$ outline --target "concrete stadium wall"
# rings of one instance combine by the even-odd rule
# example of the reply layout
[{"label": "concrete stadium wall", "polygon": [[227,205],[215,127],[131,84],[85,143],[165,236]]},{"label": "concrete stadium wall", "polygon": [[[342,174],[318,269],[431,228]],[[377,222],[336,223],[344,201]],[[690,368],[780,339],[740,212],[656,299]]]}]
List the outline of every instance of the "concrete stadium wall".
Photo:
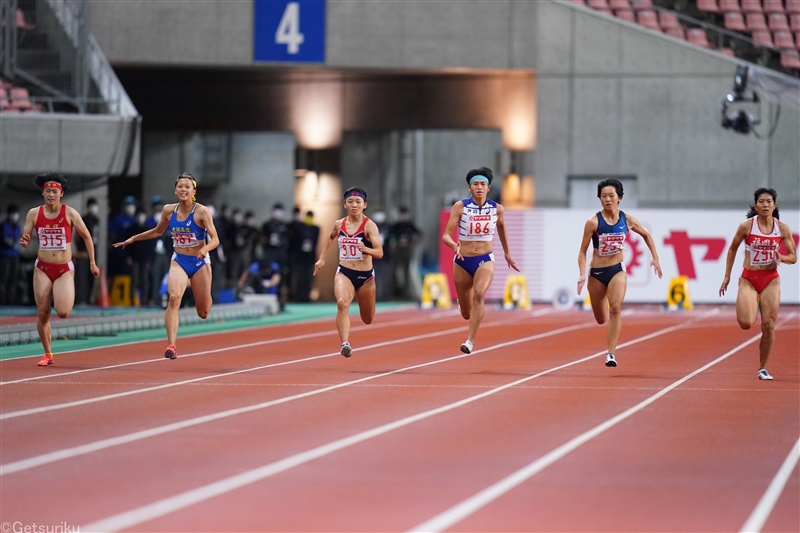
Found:
[{"label": "concrete stadium wall", "polygon": [[[483,1],[417,2],[378,0],[358,2],[327,0],[327,67],[363,69],[528,69],[536,72],[535,109],[537,126],[533,166],[536,183],[536,206],[565,206],[568,199],[568,175],[603,174],[638,176],[640,205],[648,207],[737,207],[748,201],[754,189],[765,184],[778,189],[782,206],[800,207],[800,113],[784,107],[776,135],[767,142],[725,131],[720,126],[719,102],[730,91],[737,61],[575,5],[555,2]],[[252,66],[253,4],[251,0],[200,3],[165,0],[158,2],[100,2],[92,4],[92,30],[113,63],[132,65],[181,66]]]}]

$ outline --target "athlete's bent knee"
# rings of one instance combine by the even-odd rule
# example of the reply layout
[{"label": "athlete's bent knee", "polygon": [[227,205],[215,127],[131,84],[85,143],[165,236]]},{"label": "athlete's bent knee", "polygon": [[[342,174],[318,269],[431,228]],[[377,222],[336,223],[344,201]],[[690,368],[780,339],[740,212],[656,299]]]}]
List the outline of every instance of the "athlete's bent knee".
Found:
[{"label": "athlete's bent knee", "polygon": [[762,321],[761,328],[763,334],[766,335],[771,335],[774,333],[775,327],[775,323],[772,319],[767,321]]},{"label": "athlete's bent knee", "polygon": [[737,321],[740,326],[742,330],[748,330],[753,326],[754,322],[749,321],[742,318],[737,318]]},{"label": "athlete's bent knee", "polygon": [[616,317],[620,315],[621,313],[621,305],[619,304],[614,304],[609,306],[609,314],[612,316]]},{"label": "athlete's bent knee", "polygon": [[180,307],[182,298],[180,295],[171,293],[169,295],[168,307]]},{"label": "athlete's bent knee", "polygon": [[62,319],[68,318],[71,313],[70,309],[66,311],[57,311],[57,316]]}]

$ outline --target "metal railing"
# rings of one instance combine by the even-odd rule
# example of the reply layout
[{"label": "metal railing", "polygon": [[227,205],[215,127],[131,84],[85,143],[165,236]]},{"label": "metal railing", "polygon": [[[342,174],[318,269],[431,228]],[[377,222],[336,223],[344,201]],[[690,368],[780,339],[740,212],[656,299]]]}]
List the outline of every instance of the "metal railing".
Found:
[{"label": "metal railing", "polygon": [[98,44],[92,35],[85,35],[85,40],[82,44],[83,18],[79,17],[74,2],[67,0],[46,0],[63,29],[77,51],[81,49],[85,42],[85,53],[81,54],[85,59],[88,72],[102,97],[106,101],[110,113],[127,117],[133,117],[138,116],[138,112],[123,87]]}]

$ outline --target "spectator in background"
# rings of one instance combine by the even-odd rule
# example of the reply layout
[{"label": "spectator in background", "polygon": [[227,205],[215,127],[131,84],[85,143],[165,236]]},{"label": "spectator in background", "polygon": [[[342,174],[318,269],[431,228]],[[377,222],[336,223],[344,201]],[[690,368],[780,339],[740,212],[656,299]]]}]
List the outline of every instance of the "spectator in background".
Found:
[{"label": "spectator in background", "polygon": [[[164,279],[170,268],[170,261],[173,251],[172,240],[169,232],[165,232],[161,237],[148,241],[143,241],[143,244],[149,244],[152,248],[151,256],[152,258],[152,264],[149,273],[149,285],[150,289],[147,301],[148,305],[161,305],[162,299],[160,288]],[[158,195],[154,195],[151,200],[151,216],[148,217],[145,223],[146,230],[155,228],[162,215],[163,205],[162,198]]]},{"label": "spectator in background", "polygon": [[225,276],[227,257],[226,259],[224,244],[227,241],[226,236],[226,223],[217,212],[213,204],[208,203],[207,206],[214,222],[214,225],[217,229],[220,245],[209,253],[211,259],[212,275],[211,294],[213,303],[219,303],[219,293],[220,289],[225,287],[226,280]]},{"label": "spectator in background", "polygon": [[240,209],[237,208],[232,211],[232,221],[229,228],[230,232],[228,238],[230,239],[231,245],[227,255],[229,261],[227,265],[227,277],[232,280],[237,279],[247,266],[246,255],[247,237],[248,233],[247,228],[244,224],[244,216]]},{"label": "spectator in background", "polygon": [[232,284],[228,271],[230,258],[229,255],[233,248],[233,234],[234,236],[232,213],[231,208],[226,204],[222,204],[217,217],[214,222],[220,236],[220,247],[223,248],[226,260],[225,263],[225,268],[220,274],[222,285],[226,288],[230,288]]},{"label": "spectator in background", "polygon": [[[152,266],[154,255],[154,248],[149,241],[137,241],[126,247],[128,254],[128,260],[131,270],[131,301],[134,306],[137,299],[142,305],[146,300],[145,295],[151,292],[149,272]],[[147,223],[147,214],[143,209],[139,208],[136,212],[134,224],[128,228],[128,238],[148,230]]]},{"label": "spectator in background", "polygon": [[124,249],[111,247],[111,244],[125,240],[129,235],[129,228],[135,224],[136,220],[137,200],[132,196],[128,196],[124,198],[121,207],[121,212],[109,222],[108,235],[109,246],[108,249],[108,271],[110,280],[117,275],[130,275],[130,265],[128,261],[128,254]]},{"label": "spectator in background", "polygon": [[2,224],[2,242],[0,242],[0,305],[17,305],[16,289],[20,275],[20,246],[19,241],[22,234],[22,229],[19,223],[20,216],[19,207],[14,204],[8,204],[6,211],[6,217]]},{"label": "spectator in background", "polygon": [[[289,252],[290,270],[290,295],[292,300],[298,302],[309,302],[313,279],[314,264],[316,260],[316,252],[320,228],[314,224],[314,211],[307,211],[303,220],[296,220],[290,227]],[[295,207],[297,215],[299,209]]]},{"label": "spectator in background", "polygon": [[376,276],[376,301],[385,301],[389,299],[392,287],[392,276],[389,275],[392,258],[389,243],[389,235],[391,227],[387,222],[387,215],[383,210],[378,210],[373,213],[371,218],[377,226],[382,241],[388,245],[384,248],[384,255],[381,259],[373,258],[373,263]]},{"label": "spectator in background", "polygon": [[[75,251],[73,254],[73,260],[75,267],[75,278],[76,304],[92,304],[92,289],[94,285],[95,279],[90,270],[89,258],[86,244],[79,234],[74,235]],[[98,241],[100,229],[99,208],[98,202],[95,198],[89,197],[86,203],[86,211],[83,217],[84,222],[91,236],[94,249],[98,251]]]},{"label": "spectator in background", "polygon": [[410,281],[411,277],[410,266],[416,244],[423,233],[418,228],[411,220],[407,206],[400,206],[399,211],[399,220],[390,228],[390,240],[391,254],[393,258],[392,264],[393,296],[404,299],[413,298]]},{"label": "spectator in background", "polygon": [[252,262],[246,270],[241,275],[239,279],[238,285],[241,291],[252,294],[277,294],[279,289],[281,278],[280,272],[281,268],[277,262],[271,261],[259,251],[260,258]]},{"label": "spectator in background", "polygon": [[288,286],[286,282],[288,278],[288,260],[289,232],[287,224],[283,221],[284,213],[284,206],[280,203],[274,203],[271,217],[262,227],[262,233],[265,240],[265,257],[270,261],[277,262],[281,267],[281,285],[278,293],[280,310],[283,310],[288,296]]}]

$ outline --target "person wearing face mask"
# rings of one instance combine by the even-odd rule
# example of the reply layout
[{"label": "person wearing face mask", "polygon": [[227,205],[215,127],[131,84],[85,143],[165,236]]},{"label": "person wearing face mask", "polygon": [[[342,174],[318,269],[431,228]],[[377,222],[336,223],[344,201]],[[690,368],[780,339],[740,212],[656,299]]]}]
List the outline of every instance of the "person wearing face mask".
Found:
[{"label": "person wearing face mask", "polygon": [[2,224],[2,242],[0,242],[0,305],[17,305],[16,290],[17,281],[20,271],[20,257],[19,242],[22,232],[19,222],[20,215],[18,206],[14,204],[9,204],[6,210],[6,218]]},{"label": "person wearing face mask", "polygon": [[265,244],[265,257],[271,262],[275,262],[280,265],[281,277],[281,284],[278,292],[279,306],[280,310],[283,311],[289,292],[287,283],[289,276],[288,251],[289,245],[289,230],[288,226],[284,221],[284,206],[280,203],[274,203],[271,218],[262,227],[262,234]]},{"label": "person wearing face mask", "polygon": [[[148,274],[153,262],[154,248],[151,244],[151,241],[141,241],[133,243],[126,248],[128,255],[128,263],[131,269],[131,303],[136,302],[137,296],[140,302],[145,302],[145,295],[150,293],[150,279]],[[138,208],[135,214],[135,223],[128,228],[128,237],[147,231],[149,229],[147,225],[147,214],[143,209]]]},{"label": "person wearing face mask", "polygon": [[[110,244],[126,239],[129,234],[129,228],[136,222],[135,217],[137,205],[136,199],[132,196],[128,196],[124,198],[121,206],[120,213],[109,222],[108,235],[108,239]],[[131,271],[127,253],[120,248],[115,249],[109,246],[108,253],[108,272],[110,280],[117,275],[130,275]]]},{"label": "person wearing face mask", "polygon": [[[87,248],[86,244],[79,235],[75,237],[75,251],[73,254],[73,260],[75,264],[75,279],[76,303],[81,304],[90,304],[94,278],[90,272]],[[86,207],[86,211],[83,217],[84,222],[91,236],[94,247],[97,247],[100,228],[99,211],[99,205],[95,198],[91,197],[87,199]]]},{"label": "person wearing face mask", "polygon": [[314,224],[314,215],[313,211],[307,211],[304,218],[300,218],[300,209],[295,207],[295,220],[290,226],[289,254],[290,276],[289,283],[291,300],[297,302],[309,302],[313,278],[314,264],[316,260],[316,250],[320,232],[320,228]]},{"label": "person wearing face mask", "polygon": [[[168,232],[164,232],[161,236],[148,242],[152,248],[152,264],[149,271],[150,292],[147,299],[149,305],[160,305],[162,300],[160,292],[162,282],[169,270],[170,264],[170,258],[174,250],[171,236]],[[148,230],[156,227],[161,216],[164,204],[160,195],[154,195],[151,200],[151,216],[147,218],[145,225]]]}]

